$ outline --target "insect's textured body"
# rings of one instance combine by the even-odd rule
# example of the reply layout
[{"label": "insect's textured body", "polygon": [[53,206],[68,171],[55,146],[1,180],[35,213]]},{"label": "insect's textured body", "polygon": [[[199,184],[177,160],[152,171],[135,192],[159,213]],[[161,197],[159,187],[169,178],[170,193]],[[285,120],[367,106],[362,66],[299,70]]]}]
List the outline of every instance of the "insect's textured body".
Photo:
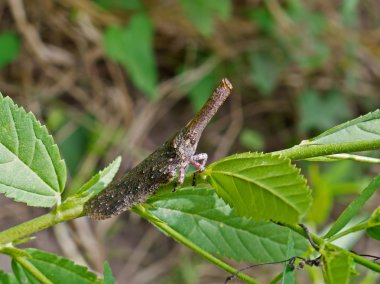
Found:
[{"label": "insect's textured body", "polygon": [[213,94],[198,113],[187,125],[135,167],[129,171],[119,180],[112,182],[107,188],[91,199],[85,205],[85,211],[86,215],[99,219],[104,219],[120,213],[130,208],[135,205],[143,202],[157,190],[160,185],[170,182],[176,175],[179,170],[180,174],[178,183],[183,183],[184,172],[190,163],[196,163],[200,168],[204,167],[194,161],[194,156],[199,140],[204,129],[210,120],[231,92],[232,86],[227,79],[223,79],[218,87]]}]

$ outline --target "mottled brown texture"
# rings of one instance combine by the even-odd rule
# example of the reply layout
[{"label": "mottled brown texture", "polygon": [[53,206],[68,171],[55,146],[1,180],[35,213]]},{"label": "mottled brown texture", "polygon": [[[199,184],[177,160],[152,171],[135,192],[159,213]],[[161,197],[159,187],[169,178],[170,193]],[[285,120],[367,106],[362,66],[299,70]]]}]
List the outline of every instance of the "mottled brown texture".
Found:
[{"label": "mottled brown texture", "polygon": [[229,95],[232,89],[232,85],[227,79],[223,79],[212,95],[201,109],[196,115],[187,125],[135,167],[129,171],[119,180],[113,182],[107,188],[97,195],[89,200],[85,205],[85,214],[98,219],[105,219],[121,213],[137,204],[142,203],[157,190],[160,185],[170,182],[176,175],[178,170],[187,168],[192,157],[195,153],[199,140],[204,129],[220,107]]}]

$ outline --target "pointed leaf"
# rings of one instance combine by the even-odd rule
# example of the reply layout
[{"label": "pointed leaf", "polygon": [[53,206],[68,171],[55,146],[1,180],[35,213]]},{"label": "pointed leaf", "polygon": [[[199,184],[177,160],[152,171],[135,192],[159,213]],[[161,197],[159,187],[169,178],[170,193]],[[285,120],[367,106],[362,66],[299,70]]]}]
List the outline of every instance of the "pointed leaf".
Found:
[{"label": "pointed leaf", "polygon": [[346,226],[351,219],[357,215],[360,210],[380,186],[380,173],[372,181],[360,194],[358,197],[353,200],[350,204],[342,213],[324,237],[325,238],[329,238],[337,233]]},{"label": "pointed leaf", "polygon": [[105,51],[109,57],[116,61],[121,63],[128,72],[135,85],[147,96],[152,99],[157,95],[156,91],[157,79],[157,69],[153,49],[153,26],[148,16],[142,13],[134,16],[130,19],[128,26],[124,27],[109,27],[104,34],[104,43]]},{"label": "pointed leaf", "polygon": [[121,162],[121,157],[119,156],[110,164],[104,169],[100,171],[76,191],[71,191],[69,197],[79,193],[81,198],[86,198],[86,200],[97,194],[101,191],[112,181],[118,170],[120,166]]},{"label": "pointed leaf", "polygon": [[367,114],[332,128],[324,132],[318,136],[312,139],[303,142],[301,145],[322,144],[339,144],[343,143],[364,142],[368,142],[380,140],[380,128],[378,127],[380,122],[380,109],[375,111]]},{"label": "pointed leaf", "polygon": [[104,262],[103,270],[104,280],[104,284],[115,284],[116,282],[114,276],[113,276],[111,268],[108,262],[106,262],[108,261]]},{"label": "pointed leaf", "polygon": [[45,127],[38,122],[32,113],[26,113],[24,109],[15,105],[9,97],[4,98],[0,95],[0,192],[5,193],[6,196],[12,198],[16,201],[26,203],[31,206],[44,207],[50,207],[56,204],[60,199],[60,195],[64,188],[66,179],[66,170],[64,161],[62,160],[57,146]]},{"label": "pointed leaf", "polygon": [[168,193],[152,197],[147,201],[150,206],[148,209],[154,216],[162,221],[200,247],[208,252],[231,258],[239,261],[241,260],[253,262],[266,262],[283,260],[287,258],[287,245],[290,238],[294,242],[294,255],[301,255],[308,249],[308,244],[304,238],[285,227],[266,221],[262,221],[256,222],[249,218],[239,216],[221,199],[216,195],[214,191],[203,187],[193,189],[190,187],[178,191],[175,193]]},{"label": "pointed leaf", "polygon": [[[76,264],[72,261],[63,257],[36,249],[26,249],[26,252],[29,253],[31,257],[26,259],[32,266],[35,269],[45,277],[55,284],[64,284],[70,282],[70,283],[91,284],[102,283],[102,280],[98,279],[95,273],[88,271],[87,267],[81,266]],[[16,258],[13,265],[14,271],[18,279],[22,283],[39,283],[34,277],[30,270],[19,263],[17,258]],[[28,282],[24,282],[26,278]]]},{"label": "pointed leaf", "polygon": [[287,223],[295,223],[305,214],[311,203],[311,196],[305,180],[299,173],[301,171],[291,164],[289,159],[284,157],[269,154],[255,153],[243,153],[228,157],[210,165],[202,175],[207,177],[208,181],[222,198],[235,209],[238,214],[243,216],[252,217],[257,220],[272,220]]}]

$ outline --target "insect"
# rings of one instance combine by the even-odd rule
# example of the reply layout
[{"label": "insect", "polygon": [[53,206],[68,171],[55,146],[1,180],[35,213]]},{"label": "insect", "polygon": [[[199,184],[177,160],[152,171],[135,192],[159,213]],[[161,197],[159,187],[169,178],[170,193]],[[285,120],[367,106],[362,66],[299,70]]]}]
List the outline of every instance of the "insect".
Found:
[{"label": "insect", "polygon": [[89,216],[99,219],[106,219],[127,210],[137,204],[142,203],[157,190],[160,185],[165,184],[173,180],[179,171],[177,184],[182,184],[184,180],[186,170],[191,163],[200,171],[203,171],[208,155],[204,153],[195,155],[196,149],[202,133],[208,123],[232,91],[232,85],[227,79],[223,79],[210,97],[201,109],[189,123],[139,164],[125,174],[122,178],[111,183],[108,187],[85,203],[84,208],[84,213]]}]

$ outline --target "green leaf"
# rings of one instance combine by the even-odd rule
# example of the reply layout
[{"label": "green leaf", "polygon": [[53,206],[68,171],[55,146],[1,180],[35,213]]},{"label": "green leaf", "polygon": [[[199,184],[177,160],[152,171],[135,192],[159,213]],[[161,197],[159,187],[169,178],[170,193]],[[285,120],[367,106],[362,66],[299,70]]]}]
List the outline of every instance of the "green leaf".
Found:
[{"label": "green leaf", "polygon": [[195,84],[189,92],[188,95],[189,98],[195,111],[199,111],[204,104],[207,100],[209,96],[208,94],[212,93],[215,86],[218,80],[217,79],[213,74],[208,74],[210,75],[205,76]]},{"label": "green leaf", "polygon": [[[30,248],[25,251],[30,254],[31,257],[26,259],[30,264],[54,284],[66,284],[70,279],[70,283],[87,284],[103,283],[103,281],[97,278],[95,273],[88,271],[87,267],[81,266],[76,264],[72,261],[63,257],[39,250]],[[13,266],[16,276],[21,283],[39,283],[35,278],[28,268],[20,264],[19,258],[15,258]],[[25,282],[21,279],[26,279],[30,282]]]},{"label": "green leaf", "polygon": [[240,135],[240,143],[245,147],[251,150],[254,150],[259,151],[264,149],[265,143],[263,136],[258,132],[254,130],[250,129],[243,129],[243,130]]},{"label": "green leaf", "polygon": [[157,74],[157,70],[153,48],[153,26],[148,16],[144,14],[138,14],[132,17],[127,27],[120,27],[116,26],[108,28],[104,35],[104,46],[106,54],[115,61],[121,63],[128,72],[135,85],[148,97],[152,99],[156,97]]},{"label": "green leaf", "polygon": [[322,265],[323,270],[324,278],[327,284],[348,284],[350,279],[351,273],[351,268],[353,264],[353,260],[350,256],[343,252],[329,251],[321,251],[322,255],[323,267]]},{"label": "green leaf", "polygon": [[103,270],[104,280],[104,284],[115,284],[116,282],[114,276],[113,276],[111,268],[108,262],[106,262],[108,261],[104,262]]},{"label": "green leaf", "polygon": [[376,192],[380,185],[380,173],[372,181],[360,194],[357,198],[351,202],[349,206],[345,209],[324,237],[324,238],[328,238],[334,235],[347,225],[350,220],[357,215],[360,210],[374,193]]},{"label": "green leaf", "polygon": [[0,270],[0,283],[3,284],[17,284],[19,283],[14,275],[12,274],[5,273],[5,272]]},{"label": "green leaf", "polygon": [[380,207],[377,207],[371,215],[368,222],[368,227],[366,230],[367,234],[372,238],[376,240],[380,240]]},{"label": "green leaf", "polygon": [[17,58],[20,52],[21,42],[20,44],[20,39],[18,35],[12,32],[6,32],[0,34],[0,44],[1,48],[0,57],[0,69],[1,69],[13,61]]},{"label": "green leaf", "polygon": [[307,211],[311,202],[310,190],[306,185],[306,180],[299,174],[300,170],[290,163],[288,158],[270,154],[254,153],[244,153],[233,155],[212,164],[208,166],[206,170],[200,175],[207,176],[208,181],[222,198],[236,210],[238,214],[243,216],[252,217],[257,220],[272,220],[287,223],[296,223]]},{"label": "green leaf", "polygon": [[[294,284],[295,282],[295,269],[289,265],[288,266],[288,262],[287,261],[284,265],[283,275],[282,280],[282,284]],[[294,241],[293,234],[292,236],[289,232],[289,237],[287,247],[287,256],[286,258],[288,259],[294,256],[295,256],[299,255],[295,252],[294,247],[295,239]]]},{"label": "green leaf", "polygon": [[181,0],[180,2],[183,9],[186,15],[190,20],[195,27],[205,36],[211,36],[213,32],[214,17],[217,16],[223,20],[227,20],[231,14],[231,1],[229,0],[208,1],[198,0]]},{"label": "green leaf", "polygon": [[300,144],[306,146],[316,144],[320,145],[329,144],[340,144],[344,143],[365,142],[369,142],[376,141],[380,140],[380,129],[378,126],[380,122],[380,109],[375,111],[367,114],[332,128],[324,132],[318,136],[309,140],[304,141]]},{"label": "green leaf", "polygon": [[39,123],[32,113],[26,113],[24,109],[15,105],[9,97],[4,98],[0,95],[0,192],[11,198],[19,202],[23,202],[31,206],[44,207],[51,207],[60,201],[60,195],[64,188],[66,179],[66,169],[64,161],[60,157],[59,149],[48,132],[46,128]]},{"label": "green leaf", "polygon": [[307,250],[308,244],[304,238],[285,227],[266,221],[262,221],[256,222],[249,218],[241,217],[211,190],[204,187],[194,188],[188,187],[173,193],[168,193],[152,197],[147,201],[149,205],[148,210],[156,217],[200,247],[208,252],[231,258],[239,261],[241,260],[253,262],[266,262],[283,260],[287,258],[287,245],[290,238],[294,243],[294,251],[295,255],[301,255]]},{"label": "green leaf", "polygon": [[368,235],[369,236],[374,239],[380,241],[380,225],[378,226],[367,228],[366,232]]},{"label": "green leaf", "polygon": [[259,28],[263,31],[269,34],[272,34],[274,29],[276,28],[276,25],[275,20],[272,15],[267,9],[259,8],[256,7],[249,11],[249,18],[254,21]]},{"label": "green leaf", "polygon": [[284,67],[284,58],[278,55],[282,53],[276,50],[272,50],[262,50],[251,53],[249,57],[250,61],[251,69],[251,78],[254,83],[261,93],[265,95],[269,95],[276,87],[280,78],[281,73]]},{"label": "green leaf", "polygon": [[77,194],[81,196],[79,197],[87,200],[96,195],[100,192],[112,181],[118,170],[120,166],[121,162],[121,157],[119,156],[109,165],[104,169],[95,175],[78,190],[70,192],[70,196]]},{"label": "green leaf", "polygon": [[335,125],[340,122],[345,120],[350,117],[350,112],[348,106],[346,102],[340,94],[336,92],[331,92],[323,96],[319,94],[313,90],[307,90],[300,95],[298,102],[301,113],[301,121],[299,125],[299,129],[303,131],[314,130],[324,130],[328,128],[332,125]]}]

